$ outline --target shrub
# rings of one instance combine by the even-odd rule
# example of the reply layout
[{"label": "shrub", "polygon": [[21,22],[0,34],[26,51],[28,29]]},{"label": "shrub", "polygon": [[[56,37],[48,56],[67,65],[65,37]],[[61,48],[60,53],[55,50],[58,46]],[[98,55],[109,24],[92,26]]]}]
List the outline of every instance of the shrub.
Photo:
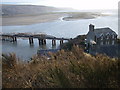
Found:
[{"label": "shrub", "polygon": [[120,77],[119,79],[120,73],[120,60],[116,58],[111,58],[107,56],[101,55],[92,56],[88,54],[84,53],[82,49],[78,47],[74,46],[73,47],[70,52],[68,51],[62,50],[54,54],[50,53],[51,57],[51,58],[49,61],[47,58],[38,56],[37,55],[31,58],[32,60],[28,63],[22,62],[18,59],[16,58],[15,54],[10,54],[8,55],[4,54],[2,55],[3,69],[3,88],[59,88],[57,87],[62,88],[120,88]]}]

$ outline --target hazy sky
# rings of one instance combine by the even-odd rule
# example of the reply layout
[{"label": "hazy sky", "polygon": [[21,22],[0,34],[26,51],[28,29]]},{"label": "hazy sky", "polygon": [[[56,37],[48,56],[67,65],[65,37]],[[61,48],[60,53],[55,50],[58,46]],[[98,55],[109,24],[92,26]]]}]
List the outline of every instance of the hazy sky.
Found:
[{"label": "hazy sky", "polygon": [[118,1],[120,0],[5,0],[1,2],[14,3],[23,3],[37,5],[44,5],[58,7],[68,7],[76,9],[117,9],[118,7]]}]

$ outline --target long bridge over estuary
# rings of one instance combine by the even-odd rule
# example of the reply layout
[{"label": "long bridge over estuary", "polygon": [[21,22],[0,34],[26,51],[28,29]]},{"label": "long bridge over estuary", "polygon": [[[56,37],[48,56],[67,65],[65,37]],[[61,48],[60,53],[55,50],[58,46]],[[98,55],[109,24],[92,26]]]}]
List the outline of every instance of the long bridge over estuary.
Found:
[{"label": "long bridge over estuary", "polygon": [[32,45],[34,44],[34,38],[38,39],[39,43],[39,45],[46,45],[46,40],[48,39],[52,41],[52,45],[55,46],[56,44],[56,40],[59,40],[60,41],[60,45],[64,43],[62,42],[66,40],[68,41],[71,39],[69,38],[58,38],[51,35],[43,34],[39,34],[25,33],[2,33],[4,34],[0,34],[1,39],[4,41],[8,41],[17,42],[17,38],[28,38],[29,40],[29,44]]}]

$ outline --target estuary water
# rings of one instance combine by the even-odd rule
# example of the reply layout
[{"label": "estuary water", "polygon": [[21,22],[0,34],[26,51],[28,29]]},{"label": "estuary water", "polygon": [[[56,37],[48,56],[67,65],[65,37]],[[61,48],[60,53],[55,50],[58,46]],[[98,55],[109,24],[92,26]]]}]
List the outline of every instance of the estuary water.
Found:
[{"label": "estuary water", "polygon": [[[34,24],[30,25],[12,26],[1,26],[2,28],[2,33],[43,33],[57,37],[72,38],[74,38],[79,35],[87,34],[87,33],[89,29],[89,24],[94,24],[95,26],[95,28],[99,28],[108,27],[115,31],[118,35],[118,22],[117,11],[105,11],[101,13],[111,14],[109,15],[111,16],[102,16],[97,18],[91,19],[83,19],[71,21],[65,21],[61,19],[62,17],[58,20],[50,22]],[[34,39],[34,46],[30,46],[29,43],[28,39],[22,38],[24,39],[18,38],[17,41],[17,43],[8,42],[4,42],[0,41],[0,46],[2,46],[2,53],[9,53],[14,52],[20,58],[26,60],[30,59],[34,54],[36,54],[38,49],[45,49],[58,48],[59,46],[59,41],[57,41],[57,43],[56,47],[52,47],[51,40],[47,40],[47,45],[45,46],[39,46],[38,41],[37,39]]]}]

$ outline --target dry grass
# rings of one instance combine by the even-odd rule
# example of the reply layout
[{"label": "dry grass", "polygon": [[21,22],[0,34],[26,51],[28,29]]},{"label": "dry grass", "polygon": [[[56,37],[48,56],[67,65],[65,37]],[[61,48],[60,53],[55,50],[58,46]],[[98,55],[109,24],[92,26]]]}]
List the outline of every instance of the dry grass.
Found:
[{"label": "dry grass", "polygon": [[62,50],[54,54],[50,54],[52,59],[48,60],[44,57],[36,56],[35,55],[29,63],[25,63],[20,61],[15,55],[15,54],[6,55],[2,55],[3,67],[3,87],[6,88],[59,88],[92,88],[118,88],[120,87],[120,77],[119,79],[120,73],[120,60],[116,59],[113,59],[106,56],[101,55],[97,55],[96,57],[83,53],[83,50],[78,47],[75,47],[75,45],[71,51],[66,51]]}]

